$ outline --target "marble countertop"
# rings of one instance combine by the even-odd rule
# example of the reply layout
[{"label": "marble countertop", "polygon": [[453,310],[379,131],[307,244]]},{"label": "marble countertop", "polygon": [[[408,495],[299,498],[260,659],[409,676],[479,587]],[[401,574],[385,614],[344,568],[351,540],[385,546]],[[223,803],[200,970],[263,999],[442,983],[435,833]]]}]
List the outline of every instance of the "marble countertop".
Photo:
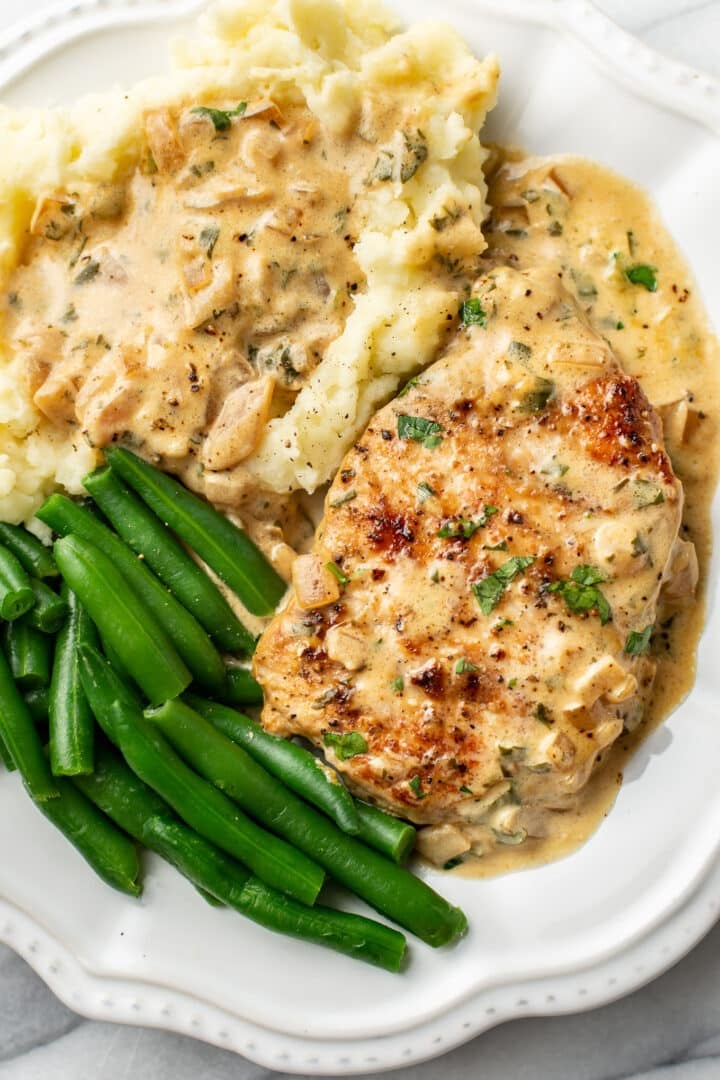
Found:
[{"label": "marble countertop", "polygon": [[[447,1080],[468,1080],[480,1075],[486,1080],[716,1080],[720,1077],[720,925],[671,971],[634,994],[608,1006],[585,1013],[560,1018],[517,1020],[495,1029],[441,1059],[391,1074],[401,1080],[433,1080],[441,1070]],[[275,1074],[227,1052],[171,1033],[94,1022],[78,1017],[59,1002],[22,960],[0,945],[0,1080],[126,1080],[132,1076],[147,1080],[250,1080]],[[595,0],[599,7],[645,42],[675,58],[720,77],[720,0]],[[15,9],[5,0],[0,3],[0,27],[13,19]],[[51,0],[24,0],[23,13],[49,6]]]}]

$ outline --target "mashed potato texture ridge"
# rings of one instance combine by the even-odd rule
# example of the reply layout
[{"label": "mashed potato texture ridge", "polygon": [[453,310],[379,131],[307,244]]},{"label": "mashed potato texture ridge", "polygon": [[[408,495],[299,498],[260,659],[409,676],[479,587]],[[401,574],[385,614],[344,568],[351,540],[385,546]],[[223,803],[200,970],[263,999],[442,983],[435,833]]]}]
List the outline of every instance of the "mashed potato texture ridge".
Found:
[{"label": "mashed potato texture ridge", "polygon": [[[331,477],[344,452],[372,414],[408,376],[431,361],[453,321],[484,246],[481,228],[486,209],[479,130],[494,101],[498,72],[495,59],[477,60],[453,31],[442,24],[419,24],[403,32],[383,7],[369,0],[347,4],[332,0],[224,1],[210,8],[191,35],[175,42],[173,72],[141,82],[129,91],[90,95],[68,108],[17,111],[0,108],[0,275],[5,286],[21,259],[36,201],[46,192],[79,190],[126,175],[137,163],[142,144],[143,119],[150,110],[164,106],[268,97],[279,103],[304,104],[333,131],[362,130],[364,100],[388,100],[406,122],[377,153],[383,169],[367,181],[361,198],[363,226],[354,251],[367,283],[344,327],[286,413],[271,420],[257,449],[244,465],[261,483],[275,490],[314,489]],[[33,406],[19,362],[4,342],[0,325],[0,493],[3,519],[26,520],[44,497],[58,486],[77,493],[82,477],[99,459],[76,427],[66,431],[48,423]],[[408,126],[422,137],[422,152],[407,169]]]}]

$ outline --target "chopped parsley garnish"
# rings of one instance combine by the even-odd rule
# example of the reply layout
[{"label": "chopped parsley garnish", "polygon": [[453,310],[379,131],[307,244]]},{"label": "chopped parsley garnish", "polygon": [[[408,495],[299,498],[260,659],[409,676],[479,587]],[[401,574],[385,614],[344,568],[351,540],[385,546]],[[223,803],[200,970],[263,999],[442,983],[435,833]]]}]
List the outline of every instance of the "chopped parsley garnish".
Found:
[{"label": "chopped parsley garnish", "polygon": [[578,296],[585,299],[591,299],[597,297],[597,289],[591,277],[583,272],[575,269],[571,269],[571,276],[577,290]]},{"label": "chopped parsley garnish", "polygon": [[535,388],[524,395],[521,400],[520,407],[520,411],[526,413],[533,413],[541,411],[546,407],[554,392],[555,386],[552,381],[538,376]]},{"label": "chopped parsley garnish", "polygon": [[431,218],[429,223],[434,230],[438,232],[442,232],[450,225],[462,217],[463,211],[457,207],[448,207],[447,205],[443,207],[444,213],[440,215],[436,215]]},{"label": "chopped parsley garnish", "polygon": [[651,638],[654,626],[650,624],[641,632],[632,631],[629,633],[624,646],[624,652],[629,655],[641,655],[649,651]]},{"label": "chopped parsley garnish", "polygon": [[632,544],[632,552],[635,557],[639,557],[648,554],[649,549],[646,541],[640,533],[637,533],[633,539]]},{"label": "chopped parsley garnish", "polygon": [[357,497],[357,493],[354,489],[350,489],[335,499],[331,501],[330,506],[336,508],[352,501]]},{"label": "chopped parsley garnish", "polygon": [[553,722],[550,712],[544,704],[540,702],[538,702],[535,707],[533,714],[536,720],[546,726],[551,726]]},{"label": "chopped parsley garnish", "polygon": [[522,362],[529,360],[532,354],[532,350],[531,347],[524,343],[519,341],[512,341],[508,347],[507,353],[511,358]]},{"label": "chopped parsley garnish", "polygon": [[233,110],[224,110],[202,106],[194,107],[191,112],[211,121],[216,131],[220,132],[225,131],[230,127],[233,118],[243,116],[247,108],[247,102],[240,102]]},{"label": "chopped parsley garnish", "polygon": [[350,580],[334,562],[330,561],[325,564],[327,569],[328,569],[342,586],[347,585]]},{"label": "chopped parsley garnish", "polygon": [[660,505],[664,503],[664,493],[660,487],[646,480],[639,479],[634,482],[632,491],[634,504],[636,508],[644,508],[649,506]]},{"label": "chopped parsley garnish", "polygon": [[657,268],[646,264],[637,264],[624,269],[625,276],[630,283],[643,286],[647,291],[654,292],[657,290]]},{"label": "chopped parsley garnish", "polygon": [[443,441],[440,433],[444,430],[442,425],[429,419],[401,414],[398,417],[398,434],[401,439],[411,440],[421,442],[426,449],[434,449]]},{"label": "chopped parsley garnish", "polygon": [[462,864],[464,860],[461,856],[456,856],[446,861],[443,865],[443,870],[450,870]]},{"label": "chopped parsley garnish", "polygon": [[324,745],[332,749],[339,760],[343,761],[367,752],[368,745],[363,735],[358,732],[349,732],[341,734],[326,732],[323,736]]},{"label": "chopped parsley garnish", "polygon": [[461,785],[459,789],[462,793],[471,795],[474,794],[471,788],[464,784],[462,785]]},{"label": "chopped parsley garnish", "polygon": [[404,146],[400,164],[400,181],[405,182],[412,178],[420,166],[428,158],[428,147],[423,133],[418,129],[413,133],[405,131],[402,133]]},{"label": "chopped parsley garnish", "polygon": [[512,690],[516,688],[518,683],[518,679],[514,677],[514,678],[510,679],[508,683],[508,688]]},{"label": "chopped parsley garnish", "polygon": [[576,567],[572,572],[570,581],[558,581],[549,586],[547,591],[561,594],[569,610],[574,613],[584,613],[596,610],[603,626],[613,618],[608,600],[597,586],[607,581],[596,567],[584,564]]},{"label": "chopped parsley garnish", "polygon": [[551,460],[544,465],[540,470],[541,474],[555,478],[559,478],[565,475],[569,471],[569,466],[560,462],[553,456]]},{"label": "chopped parsley garnish", "polygon": [[485,506],[482,515],[474,521],[460,517],[450,520],[438,530],[437,536],[441,538],[469,539],[481,528],[486,526],[491,516],[498,512],[498,508],[493,506]]},{"label": "chopped parsley garnish", "polygon": [[428,158],[428,149],[424,134],[417,128],[414,132],[406,131],[402,132],[403,145],[399,154],[389,148],[381,148],[373,168],[365,181],[368,185],[374,181],[399,180],[404,183],[412,178],[420,166]]},{"label": "chopped parsley garnish", "polygon": [[417,493],[419,502],[423,503],[425,501],[436,494],[435,490],[425,481],[420,481],[417,486]]},{"label": "chopped parsley garnish", "polygon": [[461,321],[465,326],[478,325],[485,328],[487,321],[487,316],[478,297],[471,297],[470,299],[463,301],[460,307],[459,313]]},{"label": "chopped parsley garnish", "polygon": [[414,387],[417,386],[419,382],[419,376],[414,376],[409,379],[395,397],[400,398],[404,396]]},{"label": "chopped parsley garnish", "polygon": [[416,798],[421,799],[427,797],[428,792],[423,792],[421,777],[417,774],[407,783]]},{"label": "chopped parsley garnish", "polygon": [[90,259],[83,267],[73,280],[73,284],[80,285],[85,284],[91,281],[96,277],[100,270],[100,265],[97,261]]},{"label": "chopped parsley garnish", "polygon": [[622,330],[626,327],[625,326],[624,322],[620,321],[619,320],[616,324],[615,329],[618,330]]},{"label": "chopped parsley garnish", "polygon": [[492,631],[496,634],[501,633],[504,628],[514,625],[514,620],[506,618],[500,618],[493,626]]},{"label": "chopped parsley garnish", "polygon": [[536,559],[532,556],[513,556],[495,571],[479,581],[472,584],[472,590],[484,615],[489,615],[500,601],[509,584],[529,567]]},{"label": "chopped parsley garnish", "polygon": [[455,666],[455,673],[458,674],[477,672],[479,670],[477,666],[463,657],[458,660]]},{"label": "chopped parsley garnish", "polygon": [[211,259],[216,244],[219,237],[220,231],[219,226],[207,226],[200,231],[199,240],[207,255],[208,259]]},{"label": "chopped parsley garnish", "polygon": [[402,676],[398,676],[393,680],[391,685],[394,692],[399,693],[403,691],[404,687],[404,680]]},{"label": "chopped parsley garnish", "polygon": [[483,550],[494,551],[508,551],[508,542],[504,540],[495,545],[483,545]]}]

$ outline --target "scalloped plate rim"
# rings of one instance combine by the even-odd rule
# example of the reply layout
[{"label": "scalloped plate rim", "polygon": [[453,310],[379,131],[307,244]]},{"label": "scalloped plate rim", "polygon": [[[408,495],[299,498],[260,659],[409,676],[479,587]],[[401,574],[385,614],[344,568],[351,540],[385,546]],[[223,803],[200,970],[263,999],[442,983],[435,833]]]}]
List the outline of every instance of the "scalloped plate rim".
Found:
[{"label": "scalloped plate rim", "polygon": [[[518,1016],[553,1015],[596,1007],[629,993],[677,962],[711,927],[720,913],[720,861],[715,856],[693,893],[668,911],[666,919],[620,951],[585,968],[537,979],[504,983],[479,991],[451,1009],[455,1024],[452,1034],[433,1035],[439,1025],[448,1028],[448,1013],[436,1016],[420,1030],[411,1028],[376,1039],[305,1039],[247,1021],[189,993],[168,989],[151,982],[93,974],[59,941],[25,911],[0,896],[0,939],[15,949],[66,1004],[89,1018],[157,1027],[186,1034],[242,1054],[267,1067],[315,1074],[346,1073],[395,1068],[427,1059],[451,1049],[496,1024]],[[472,0],[472,5],[505,18],[560,29],[590,50],[594,59],[637,94],[720,133],[720,80],[665,58],[620,28],[586,0]],[[0,90],[58,49],[88,33],[134,23],[170,22],[199,12],[206,0],[151,0],[141,8],[138,0],[78,0],[70,6],[62,0],[0,34]],[[400,1050],[392,1045],[412,1038],[416,1045]],[[637,958],[631,971],[627,960]],[[602,28],[602,47],[596,30]],[[671,96],[668,85],[680,91]],[[654,951],[654,963],[646,959]]]}]

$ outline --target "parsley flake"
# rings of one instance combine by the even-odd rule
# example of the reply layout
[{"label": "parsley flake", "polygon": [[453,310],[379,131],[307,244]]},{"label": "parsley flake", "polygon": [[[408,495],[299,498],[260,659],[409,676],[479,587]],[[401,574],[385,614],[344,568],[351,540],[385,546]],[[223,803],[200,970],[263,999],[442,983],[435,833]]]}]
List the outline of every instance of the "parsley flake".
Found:
[{"label": "parsley flake", "polygon": [[423,792],[421,778],[419,775],[415,775],[407,784],[417,799],[421,799],[427,797],[428,792]]},{"label": "parsley flake", "polygon": [[596,610],[603,626],[613,618],[610,605],[605,596],[597,586],[606,581],[599,569],[592,566],[584,564],[576,567],[572,572],[570,581],[558,581],[549,586],[547,591],[561,594],[569,610],[574,613],[584,613]]},{"label": "parsley flake", "polygon": [[481,528],[486,526],[491,516],[498,512],[498,508],[493,506],[485,506],[481,517],[474,521],[460,517],[451,520],[445,523],[437,533],[439,538],[469,539]]},{"label": "parsley flake", "polygon": [[394,692],[399,693],[403,691],[404,687],[404,680],[402,676],[397,676],[392,682],[392,688]]},{"label": "parsley flake", "polygon": [[347,585],[350,580],[337,565],[337,564],[331,561],[325,564],[327,569],[328,569],[342,586]]},{"label": "parsley flake", "polygon": [[243,116],[247,108],[247,102],[240,102],[233,110],[224,110],[202,106],[194,107],[191,112],[211,121],[216,131],[221,132],[229,129],[233,118]]},{"label": "parsley flake", "polygon": [[419,380],[418,376],[414,376],[409,379],[404,385],[395,397],[399,398],[405,396],[410,390],[419,384]]},{"label": "parsley flake", "polygon": [[330,507],[337,508],[352,501],[357,497],[357,493],[355,489],[350,489],[335,499],[330,502]]},{"label": "parsley flake", "polygon": [[201,230],[199,237],[199,241],[205,250],[208,258],[211,259],[213,254],[214,249],[220,234],[220,230],[218,226],[207,226]]},{"label": "parsley flake", "polygon": [[657,268],[653,266],[645,264],[638,264],[625,268],[625,276],[630,283],[643,286],[648,292],[655,292],[657,289]]},{"label": "parsley flake", "polygon": [[641,632],[632,631],[629,633],[624,646],[624,652],[629,655],[641,655],[649,651],[651,638],[654,626],[650,624]]},{"label": "parsley flake", "polygon": [[471,297],[470,299],[463,301],[460,307],[459,312],[461,322],[467,327],[477,325],[484,328],[487,324],[487,314],[483,309],[479,297]]},{"label": "parsley flake", "polygon": [[418,501],[421,503],[425,502],[428,498],[435,496],[436,492],[431,486],[431,485],[424,481],[420,481],[417,486],[417,493]]},{"label": "parsley flake", "polygon": [[341,734],[326,732],[323,736],[324,745],[332,749],[339,760],[343,761],[367,752],[368,748],[367,741],[360,732],[349,732]]},{"label": "parsley flake", "polygon": [[78,285],[86,284],[94,279],[98,274],[100,270],[100,265],[97,261],[90,259],[83,267],[73,280],[73,284]]},{"label": "parsley flake", "polygon": [[532,556],[513,556],[495,571],[479,581],[472,584],[472,591],[483,613],[488,616],[500,601],[509,584],[529,567],[536,559]]},{"label": "parsley flake", "polygon": [[662,488],[649,481],[641,479],[637,479],[633,485],[632,491],[634,506],[639,509],[651,506],[663,504],[665,500]]},{"label": "parsley flake", "polygon": [[442,441],[443,426],[436,422],[425,418],[399,414],[398,419],[398,434],[401,439],[417,441],[422,443],[426,449],[435,449]]},{"label": "parsley flake", "polygon": [[547,405],[554,393],[555,385],[552,381],[538,376],[536,380],[535,388],[523,395],[519,407],[520,411],[524,413],[534,413],[542,411]]},{"label": "parsley flake", "polygon": [[458,660],[455,666],[455,673],[459,674],[476,672],[479,670],[477,666],[463,657]]}]

